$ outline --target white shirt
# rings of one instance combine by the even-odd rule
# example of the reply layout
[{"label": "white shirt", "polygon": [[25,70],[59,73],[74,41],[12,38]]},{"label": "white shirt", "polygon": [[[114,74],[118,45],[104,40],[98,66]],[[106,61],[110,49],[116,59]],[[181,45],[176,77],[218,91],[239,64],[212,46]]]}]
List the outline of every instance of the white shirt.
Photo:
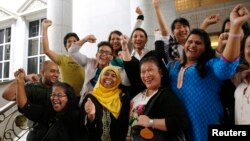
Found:
[{"label": "white shirt", "polygon": [[250,125],[250,85],[242,82],[236,89],[235,92],[234,96],[235,98],[235,124],[238,125],[242,125],[242,124],[246,125]]},{"label": "white shirt", "polygon": [[141,58],[149,52],[149,50],[144,48],[144,49],[141,50],[142,54],[141,52],[141,55],[137,54],[139,53],[134,50],[133,51],[131,55],[132,57],[133,55],[136,59],[141,60]]}]

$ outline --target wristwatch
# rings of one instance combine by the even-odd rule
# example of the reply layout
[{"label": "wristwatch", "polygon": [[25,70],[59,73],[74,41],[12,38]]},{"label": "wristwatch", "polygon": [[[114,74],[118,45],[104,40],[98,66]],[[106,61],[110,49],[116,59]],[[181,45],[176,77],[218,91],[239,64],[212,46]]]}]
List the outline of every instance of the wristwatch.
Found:
[{"label": "wristwatch", "polygon": [[149,121],[148,127],[152,127],[153,129],[154,122],[153,118],[152,120],[151,118]]}]

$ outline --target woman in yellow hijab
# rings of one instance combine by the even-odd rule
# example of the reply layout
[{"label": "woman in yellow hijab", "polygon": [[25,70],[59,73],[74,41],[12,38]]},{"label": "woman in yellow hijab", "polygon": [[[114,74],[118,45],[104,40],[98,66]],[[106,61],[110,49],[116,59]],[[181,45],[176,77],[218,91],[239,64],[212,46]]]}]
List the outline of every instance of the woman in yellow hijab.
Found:
[{"label": "woman in yellow hijab", "polygon": [[93,90],[86,97],[83,103],[87,118],[87,126],[89,130],[90,136],[90,141],[125,141],[128,129],[129,105],[129,99],[125,93],[119,88],[121,83],[121,78],[117,67],[111,66],[107,66],[102,70],[97,82]]}]

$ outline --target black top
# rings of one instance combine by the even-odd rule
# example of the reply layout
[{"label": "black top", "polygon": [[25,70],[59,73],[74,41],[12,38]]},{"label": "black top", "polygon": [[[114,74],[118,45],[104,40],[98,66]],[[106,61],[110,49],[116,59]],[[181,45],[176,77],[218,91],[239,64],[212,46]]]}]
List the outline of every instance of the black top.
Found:
[{"label": "black top", "polygon": [[[29,132],[27,137],[27,141],[58,141],[56,140],[65,141],[78,141],[83,140],[87,138],[86,131],[84,124],[84,116],[77,107],[77,103],[73,104],[66,104],[72,106],[69,108],[65,108],[62,112],[56,113],[53,109],[50,99],[50,95],[52,91],[52,88],[49,88],[44,85],[40,83],[29,83],[25,85],[25,89],[28,101],[23,108],[18,110],[25,115],[30,120],[34,121],[34,126]],[[72,101],[67,101],[70,102]]]},{"label": "black top", "polygon": [[124,94],[120,94],[122,95],[121,98],[122,105],[119,117],[117,119],[105,108],[104,108],[92,94],[87,94],[86,98],[84,99],[82,107],[84,107],[84,105],[86,102],[87,98],[90,98],[94,104],[96,109],[95,119],[94,121],[90,123],[90,121],[87,122],[87,129],[88,127],[90,141],[101,141],[101,137],[103,132],[103,120],[106,117],[104,111],[108,113],[110,116],[110,126],[106,127],[110,132],[109,133],[111,140],[112,141],[125,141],[128,129],[129,111],[129,98]]}]

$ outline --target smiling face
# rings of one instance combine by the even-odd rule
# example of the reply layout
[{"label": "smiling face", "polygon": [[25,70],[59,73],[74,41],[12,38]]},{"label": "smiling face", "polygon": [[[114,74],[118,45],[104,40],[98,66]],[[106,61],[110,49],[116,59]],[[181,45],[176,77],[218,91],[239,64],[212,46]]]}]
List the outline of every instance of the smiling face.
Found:
[{"label": "smiling face", "polygon": [[41,72],[42,78],[42,82],[47,85],[50,86],[51,86],[55,83],[58,82],[59,74],[60,76],[58,65],[52,62],[48,61],[47,60],[44,64],[44,66],[42,68]]},{"label": "smiling face", "polygon": [[135,30],[132,35],[132,43],[133,45],[136,50],[140,50],[144,49],[145,45],[147,41],[147,37],[143,31],[139,30]]},{"label": "smiling face", "polygon": [[140,75],[143,82],[149,90],[157,90],[161,85],[161,79],[162,75],[160,70],[157,66],[153,61],[148,61],[141,64],[141,70]]},{"label": "smiling face", "polygon": [[120,35],[116,34],[117,33],[112,33],[110,39],[110,43],[112,46],[114,51],[121,49]]},{"label": "smiling face", "polygon": [[188,61],[192,61],[196,62],[197,60],[202,54],[205,50],[205,46],[203,41],[200,36],[195,34],[191,34],[188,38],[185,44],[184,49],[186,56]]},{"label": "smiling face", "polygon": [[63,108],[64,110],[68,102],[68,98],[66,94],[65,93],[65,89],[59,86],[54,86],[52,90],[52,92],[51,97],[50,97],[53,108],[56,112],[59,112],[63,110]]},{"label": "smiling face", "polygon": [[173,34],[177,40],[180,44],[184,44],[186,40],[188,35],[189,35],[190,31],[189,27],[188,26],[183,24],[179,22],[176,22],[174,26],[175,27],[173,31]]},{"label": "smiling face", "polygon": [[99,67],[102,68],[109,65],[110,62],[113,58],[112,54],[112,50],[109,46],[105,45],[101,45],[103,46],[100,46],[96,55],[96,59],[97,57]]},{"label": "smiling face", "polygon": [[117,85],[118,81],[117,75],[116,75],[114,71],[110,70],[107,70],[107,72],[106,70],[100,78],[100,82],[102,85],[103,86],[106,88],[111,88]]}]

